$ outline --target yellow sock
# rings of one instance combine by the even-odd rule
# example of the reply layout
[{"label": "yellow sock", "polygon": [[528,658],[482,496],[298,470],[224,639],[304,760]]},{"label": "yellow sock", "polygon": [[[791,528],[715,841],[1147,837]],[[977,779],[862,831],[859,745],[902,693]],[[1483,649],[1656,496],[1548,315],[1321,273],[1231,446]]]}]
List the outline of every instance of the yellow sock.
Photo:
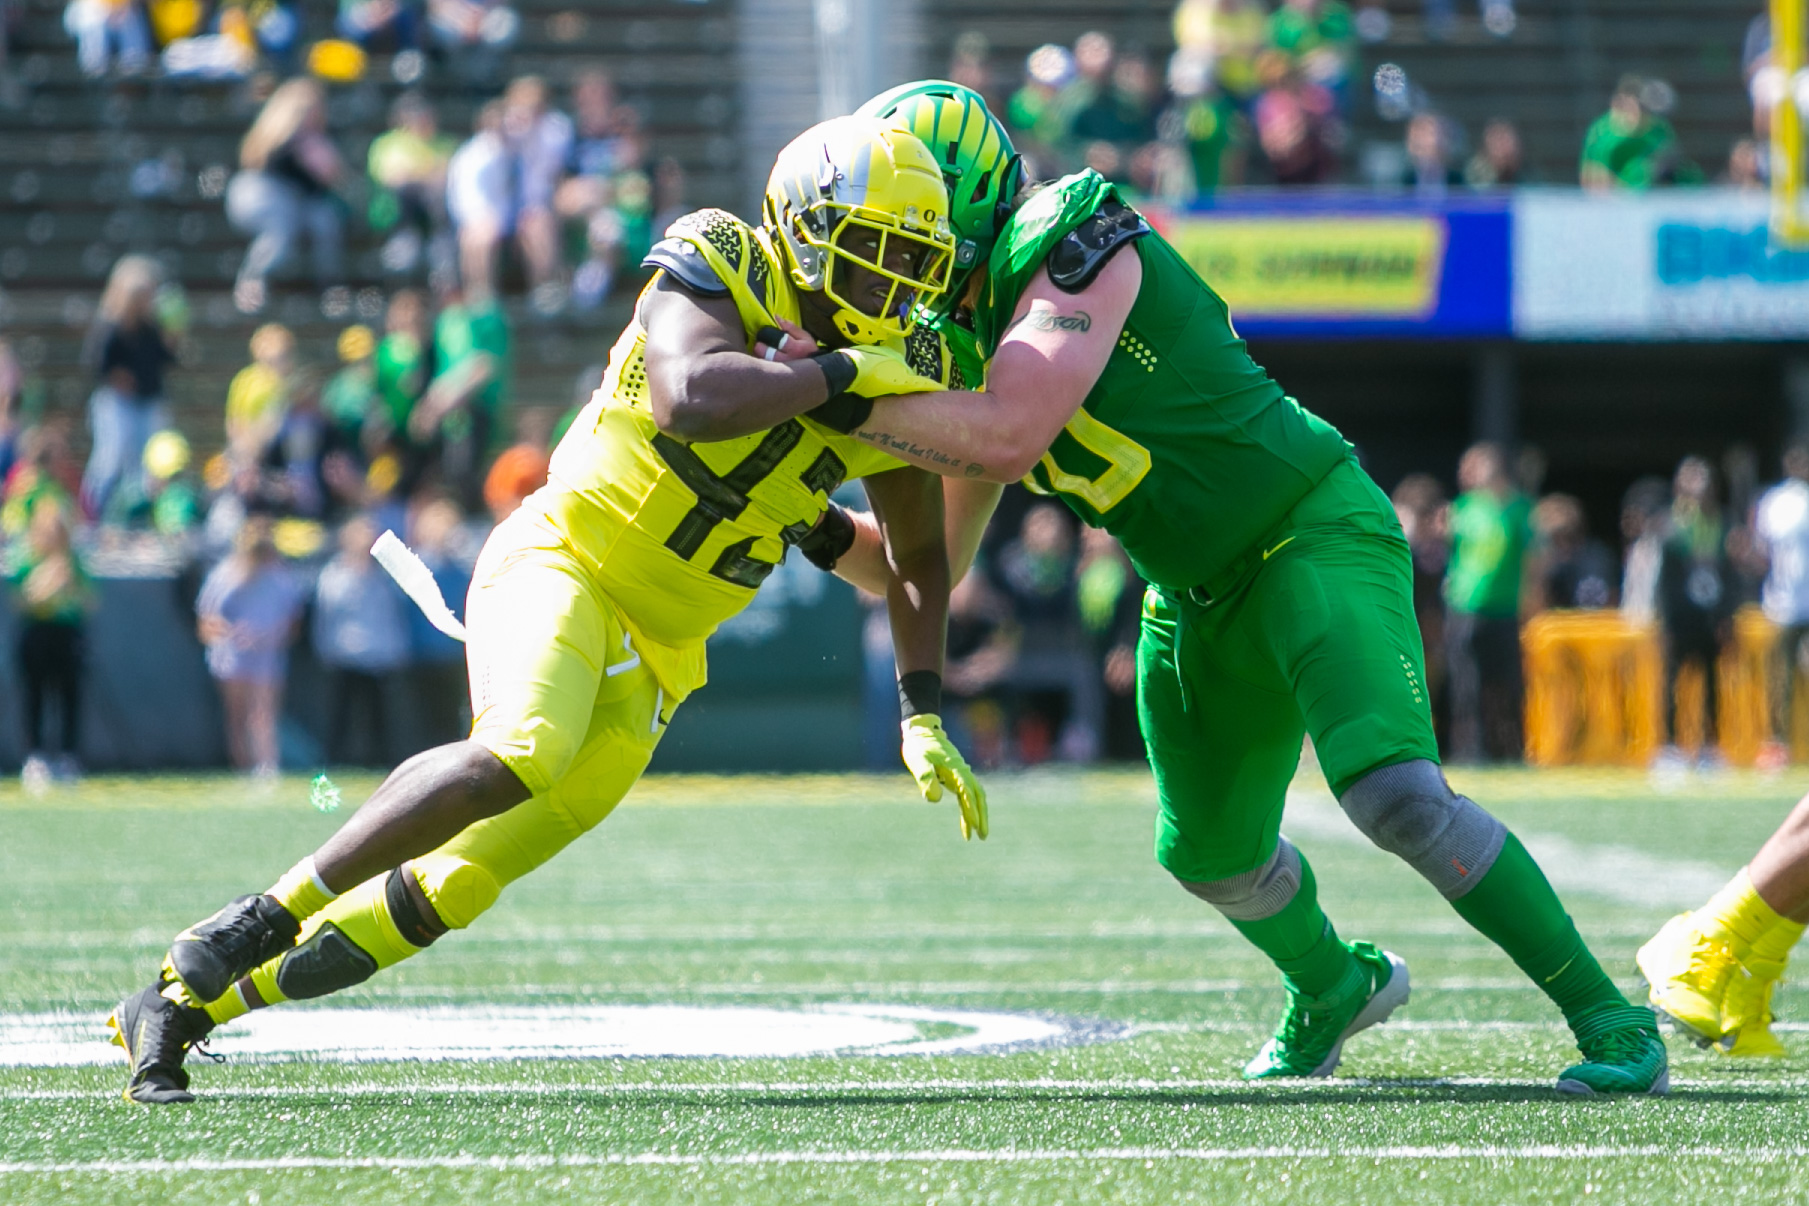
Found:
[{"label": "yellow sock", "polygon": [[304,921],[336,899],[338,894],[331,891],[321,879],[316,870],[313,857],[309,856],[290,869],[266,893],[275,899],[299,921]]},{"label": "yellow sock", "polygon": [[1756,959],[1778,964],[1787,962],[1790,951],[1805,933],[1805,924],[1781,917],[1777,923],[1752,944],[1752,955]]},{"label": "yellow sock", "polygon": [[1743,869],[1696,912],[1697,924],[1705,934],[1728,942],[1737,957],[1744,958],[1753,953],[1756,945],[1779,924],[1792,925],[1762,899],[1754,887],[1747,871]]},{"label": "yellow sock", "polygon": [[216,1001],[206,1004],[203,1008],[216,1025],[231,1021],[249,1012],[249,1004],[245,1001],[239,984],[234,984],[225,994]]}]

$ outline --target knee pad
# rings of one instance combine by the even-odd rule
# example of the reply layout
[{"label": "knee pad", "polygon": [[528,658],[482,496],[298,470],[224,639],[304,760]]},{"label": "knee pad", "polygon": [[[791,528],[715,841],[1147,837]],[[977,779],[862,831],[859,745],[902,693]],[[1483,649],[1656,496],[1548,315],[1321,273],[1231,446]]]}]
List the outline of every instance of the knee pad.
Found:
[{"label": "knee pad", "polygon": [[1228,919],[1235,921],[1255,921],[1274,916],[1293,900],[1302,885],[1301,863],[1298,850],[1283,836],[1272,855],[1262,866],[1236,876],[1208,882],[1178,881],[1187,891],[1210,904]]},{"label": "knee pad", "polygon": [[1463,896],[1492,866],[1506,838],[1506,826],[1469,799],[1452,793],[1437,765],[1423,758],[1374,770],[1347,789],[1339,803],[1358,829],[1379,847],[1404,859],[1450,901]]},{"label": "knee pad", "polygon": [[286,998],[293,1000],[320,997],[362,982],[372,976],[379,968],[378,960],[354,942],[333,922],[324,922],[304,941],[281,958],[275,973],[276,986]]},{"label": "knee pad", "polygon": [[464,929],[496,902],[502,887],[491,873],[482,867],[454,856],[430,854],[413,860],[413,872],[434,911],[446,928]]}]

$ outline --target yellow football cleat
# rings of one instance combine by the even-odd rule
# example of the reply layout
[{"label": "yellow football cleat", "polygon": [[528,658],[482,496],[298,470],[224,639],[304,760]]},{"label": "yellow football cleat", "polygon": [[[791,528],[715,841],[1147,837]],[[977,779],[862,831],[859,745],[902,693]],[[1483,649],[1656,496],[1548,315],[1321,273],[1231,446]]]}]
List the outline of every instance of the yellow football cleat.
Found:
[{"label": "yellow football cleat", "polygon": [[1782,1058],[1786,1050],[1770,1029],[1774,1019],[1770,1006],[1772,994],[1779,982],[1785,967],[1783,963],[1749,959],[1741,963],[1735,975],[1729,979],[1724,999],[1722,1024],[1726,1034],[1714,1045],[1722,1054],[1737,1058]]},{"label": "yellow football cleat", "polygon": [[1735,954],[1725,944],[1705,936],[1694,924],[1692,914],[1684,913],[1670,919],[1657,934],[1639,949],[1636,956],[1637,967],[1650,985],[1649,1003],[1703,1047],[1720,1040],[1728,1033],[1722,1016],[1729,983],[1740,970]]}]

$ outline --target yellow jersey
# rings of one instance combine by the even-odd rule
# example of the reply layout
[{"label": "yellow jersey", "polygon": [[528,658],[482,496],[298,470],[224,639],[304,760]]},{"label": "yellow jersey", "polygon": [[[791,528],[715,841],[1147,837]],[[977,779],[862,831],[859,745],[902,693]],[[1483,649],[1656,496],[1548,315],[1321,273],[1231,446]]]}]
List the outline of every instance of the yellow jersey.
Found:
[{"label": "yellow jersey", "polygon": [[[748,605],[760,584],[822,517],[831,494],[845,481],[901,467],[902,461],[802,416],[736,439],[686,443],[659,431],[651,414],[644,358],[646,335],[637,314],[613,347],[602,383],[553,453],[548,484],[524,504],[549,518],[621,613],[639,654],[649,663],[669,699],[679,700],[705,682],[704,642],[721,623]],[[751,352],[758,329],[800,319],[797,296],[766,234],[721,210],[701,210],[675,222],[664,245],[700,258],[709,271],[675,276],[681,284],[710,283],[707,292],[734,298]],[[954,369],[938,335],[921,327],[895,346],[920,373],[950,383]]]}]

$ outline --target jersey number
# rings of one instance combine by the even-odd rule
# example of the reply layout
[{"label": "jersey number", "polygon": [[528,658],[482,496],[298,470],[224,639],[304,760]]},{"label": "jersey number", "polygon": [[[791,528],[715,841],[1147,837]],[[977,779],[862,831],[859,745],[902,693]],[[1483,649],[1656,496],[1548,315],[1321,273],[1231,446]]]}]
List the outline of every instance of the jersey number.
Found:
[{"label": "jersey number", "polygon": [[[652,446],[698,500],[665,541],[666,547],[685,560],[693,560],[718,524],[739,519],[748,507],[750,490],[771,475],[805,435],[802,424],[791,418],[769,430],[751,453],[721,476],[710,469],[690,447],[662,434],[653,435]],[[756,590],[776,566],[751,556],[757,538],[750,536],[723,548],[709,568],[711,574],[738,586]],[[812,492],[832,493],[844,480],[847,466],[833,451],[825,447],[800,475],[801,482]],[[801,521],[786,526],[779,534],[784,546],[794,545],[810,532],[812,526]]]},{"label": "jersey number", "polygon": [[1082,410],[1076,412],[1065,428],[1068,434],[1084,448],[1108,462],[1109,467],[1095,479],[1068,473],[1057,464],[1053,452],[1045,452],[1039,463],[1047,475],[1051,489],[1046,490],[1029,474],[1022,483],[1034,493],[1045,494],[1053,492],[1075,496],[1101,515],[1114,508],[1142,481],[1152,467],[1148,449]]}]

